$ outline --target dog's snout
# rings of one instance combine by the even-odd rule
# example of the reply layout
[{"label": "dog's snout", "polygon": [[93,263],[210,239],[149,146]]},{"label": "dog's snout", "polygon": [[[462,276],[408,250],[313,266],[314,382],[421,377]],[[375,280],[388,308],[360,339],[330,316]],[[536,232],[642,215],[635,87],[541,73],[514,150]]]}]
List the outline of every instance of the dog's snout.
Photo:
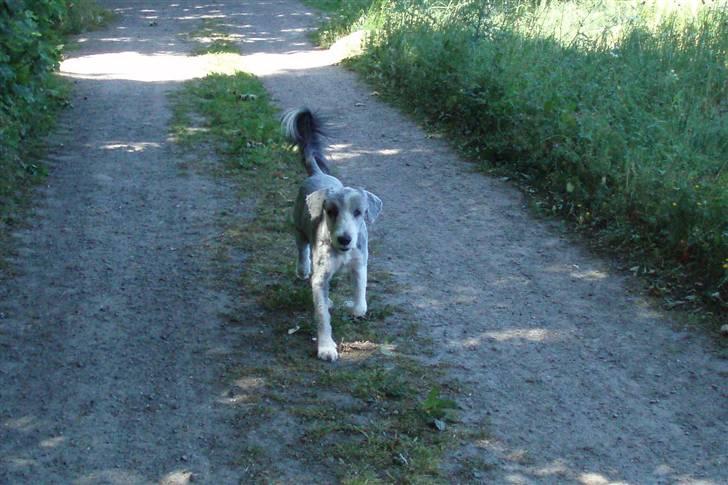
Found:
[{"label": "dog's snout", "polygon": [[348,234],[343,234],[345,235],[338,236],[337,240],[340,245],[346,247],[344,246],[348,246],[352,239]]}]

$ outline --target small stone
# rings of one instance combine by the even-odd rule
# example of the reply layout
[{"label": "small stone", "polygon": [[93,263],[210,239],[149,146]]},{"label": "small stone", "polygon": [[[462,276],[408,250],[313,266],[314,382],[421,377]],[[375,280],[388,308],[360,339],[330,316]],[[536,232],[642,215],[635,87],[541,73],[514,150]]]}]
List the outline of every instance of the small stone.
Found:
[{"label": "small stone", "polygon": [[720,330],[720,334],[724,337],[728,337],[728,324],[725,324],[721,326]]}]

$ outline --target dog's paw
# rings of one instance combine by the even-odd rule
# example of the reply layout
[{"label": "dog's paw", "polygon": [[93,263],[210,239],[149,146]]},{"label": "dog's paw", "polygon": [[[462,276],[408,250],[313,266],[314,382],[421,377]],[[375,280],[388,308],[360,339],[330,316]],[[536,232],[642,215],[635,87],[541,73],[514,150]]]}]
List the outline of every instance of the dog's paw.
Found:
[{"label": "dog's paw", "polygon": [[352,301],[346,301],[345,306],[354,317],[364,317],[367,311],[367,306],[366,302],[360,303],[362,304],[357,304]]},{"label": "dog's paw", "polygon": [[336,345],[333,340],[330,340],[326,342],[319,342],[318,346],[318,350],[317,354],[319,359],[333,362],[338,359],[338,354]]},{"label": "dog's paw", "polygon": [[304,280],[308,280],[310,277],[310,270],[306,270],[305,268],[297,267],[296,271],[296,275],[298,279]]},{"label": "dog's paw", "polygon": [[296,275],[299,279],[306,280],[310,278],[311,272],[311,263],[310,258],[302,257],[300,255],[296,262]]}]

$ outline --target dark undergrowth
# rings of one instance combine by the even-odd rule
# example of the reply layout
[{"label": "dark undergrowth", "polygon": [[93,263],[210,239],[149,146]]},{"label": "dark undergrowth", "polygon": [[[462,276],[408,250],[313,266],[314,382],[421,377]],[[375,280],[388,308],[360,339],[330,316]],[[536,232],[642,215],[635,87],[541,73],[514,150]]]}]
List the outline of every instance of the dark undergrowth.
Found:
[{"label": "dark undergrowth", "polygon": [[437,130],[445,131],[459,149],[487,172],[507,176],[532,196],[533,209],[542,214],[563,216],[590,237],[596,246],[618,255],[633,273],[646,277],[651,294],[663,300],[668,307],[687,309],[710,320],[725,321],[728,307],[728,18],[725,10],[705,6],[697,14],[651,1],[638,4],[601,1],[539,2],[497,2],[400,0],[345,2],[311,0],[312,4],[333,11],[317,36],[325,44],[357,28],[369,31],[367,51],[349,64],[377,87],[378,91]]},{"label": "dark undergrowth", "polygon": [[0,241],[22,220],[28,189],[46,176],[46,169],[41,161],[45,136],[53,127],[58,113],[67,103],[69,88],[56,74],[66,36],[102,26],[113,17],[109,12],[100,8],[94,0],[69,1],[65,0],[51,0],[36,2],[19,0],[0,4]]}]

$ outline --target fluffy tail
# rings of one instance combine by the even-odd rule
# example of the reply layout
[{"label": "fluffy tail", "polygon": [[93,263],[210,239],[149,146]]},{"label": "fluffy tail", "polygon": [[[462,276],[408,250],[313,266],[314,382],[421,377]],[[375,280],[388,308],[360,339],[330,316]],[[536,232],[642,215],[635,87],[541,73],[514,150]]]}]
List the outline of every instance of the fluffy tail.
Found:
[{"label": "fluffy tail", "polygon": [[307,108],[301,108],[287,111],[282,118],[282,127],[284,134],[291,142],[299,147],[305,168],[309,176],[317,174],[330,174],[321,145],[321,138],[324,134],[322,127],[322,122]]}]

